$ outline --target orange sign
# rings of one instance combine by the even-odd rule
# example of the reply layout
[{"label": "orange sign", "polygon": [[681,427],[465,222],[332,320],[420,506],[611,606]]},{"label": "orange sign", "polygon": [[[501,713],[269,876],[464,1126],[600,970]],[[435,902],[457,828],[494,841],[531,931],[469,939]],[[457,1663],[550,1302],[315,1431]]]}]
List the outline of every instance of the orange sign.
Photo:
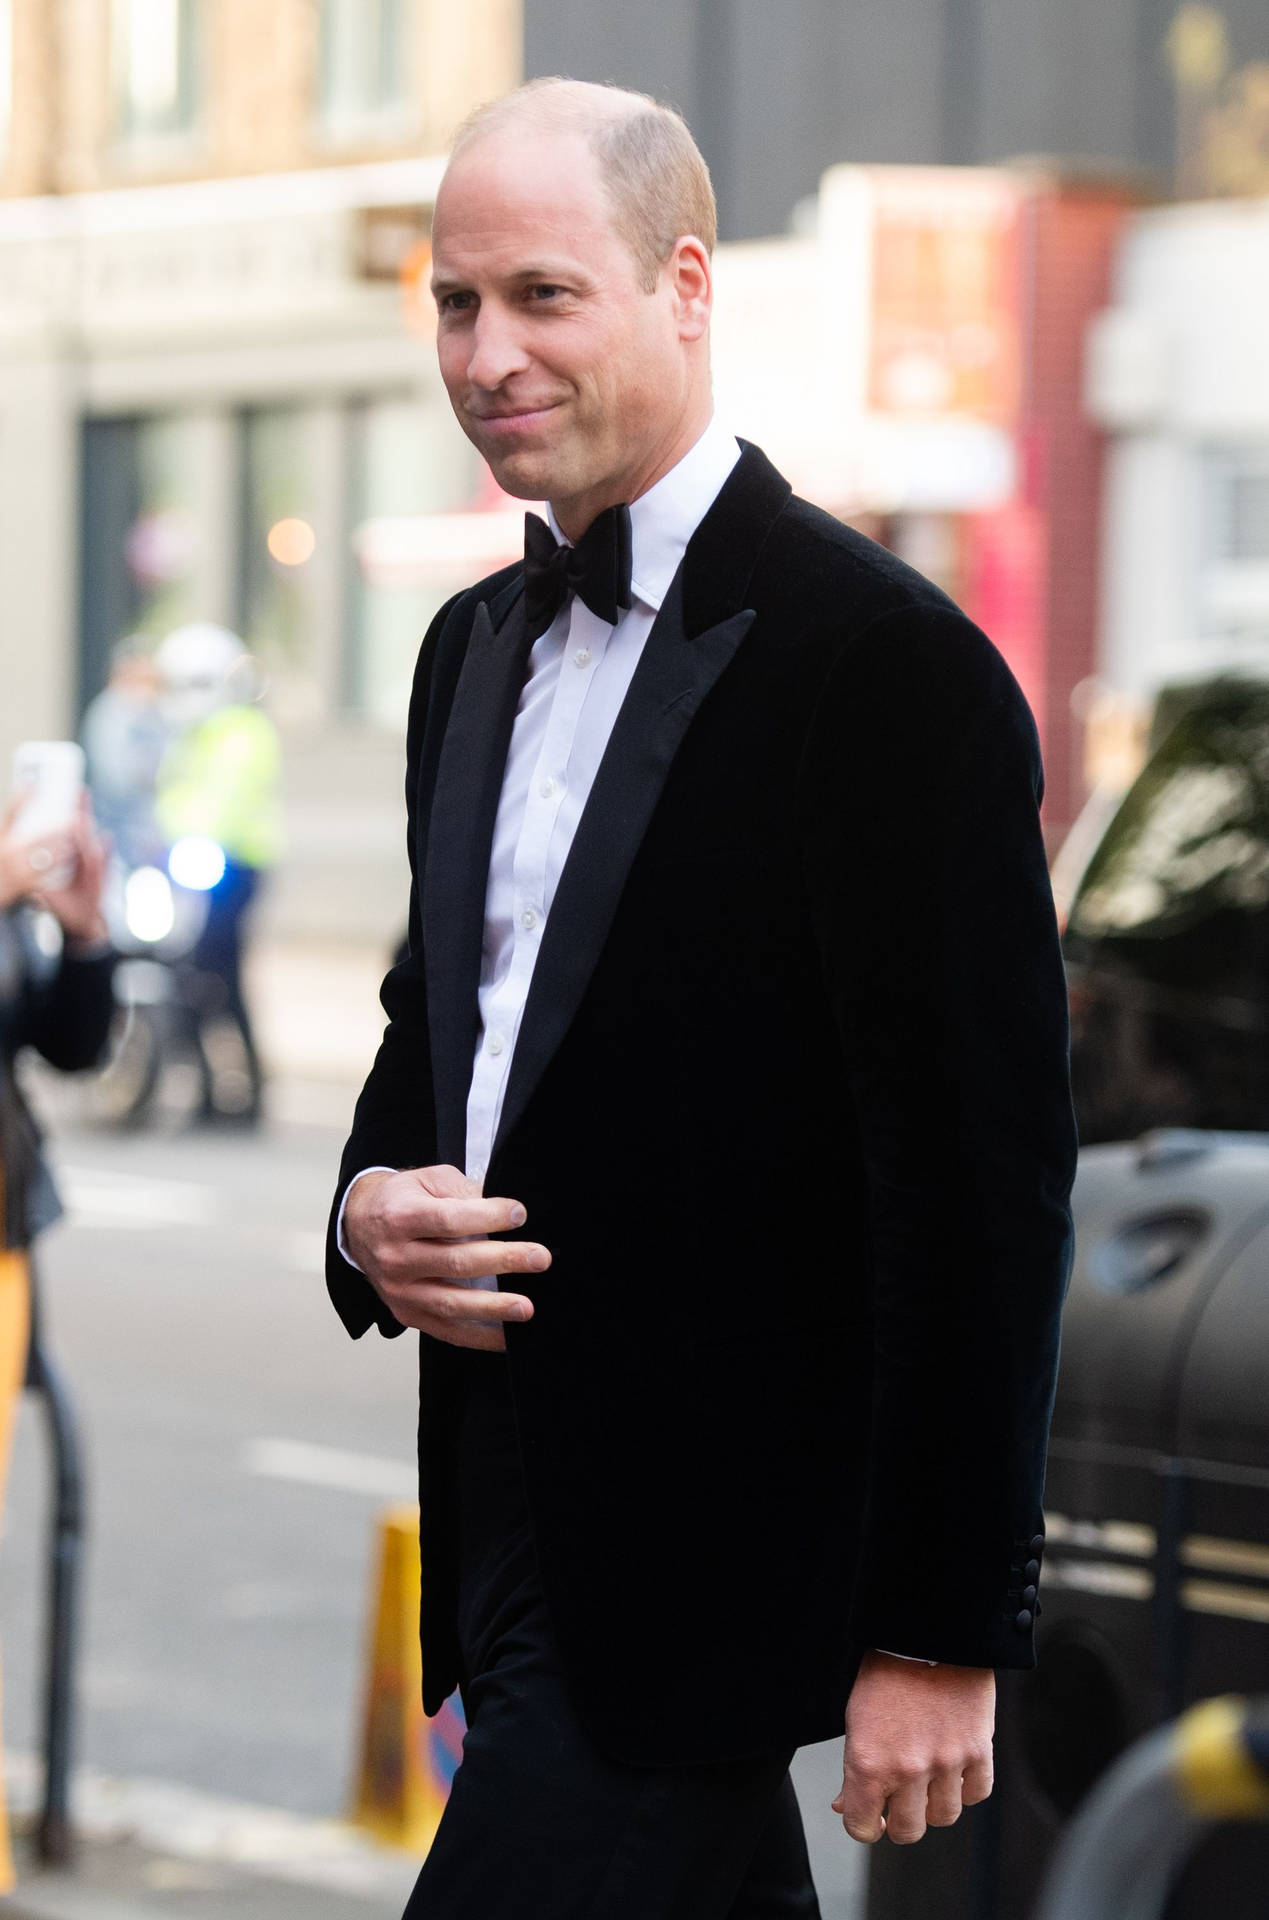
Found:
[{"label": "orange sign", "polygon": [[873,292],[868,404],[879,412],[909,416],[960,415],[1007,425],[1017,417],[1021,371],[1019,260],[1022,198],[1016,185],[1000,175],[974,170],[870,169],[874,208],[872,247]]},{"label": "orange sign", "polygon": [[434,333],[436,325],[436,310],[431,291],[432,250],[430,240],[422,239],[414,244],[399,265],[399,278],[404,296],[407,322],[412,330],[429,334]]}]

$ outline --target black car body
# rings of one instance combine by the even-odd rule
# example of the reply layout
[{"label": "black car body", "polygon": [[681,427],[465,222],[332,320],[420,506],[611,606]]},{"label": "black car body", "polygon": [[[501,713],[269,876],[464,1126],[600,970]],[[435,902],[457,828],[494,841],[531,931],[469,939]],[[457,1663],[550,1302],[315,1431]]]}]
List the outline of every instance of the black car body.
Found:
[{"label": "black car body", "polygon": [[1269,1128],[1269,683],[1228,676],[1165,690],[1158,703],[1148,759],[1096,848],[1072,901],[1064,943],[1071,989],[1073,1082],[1082,1144],[1129,1139],[1159,1125],[1261,1131]]}]

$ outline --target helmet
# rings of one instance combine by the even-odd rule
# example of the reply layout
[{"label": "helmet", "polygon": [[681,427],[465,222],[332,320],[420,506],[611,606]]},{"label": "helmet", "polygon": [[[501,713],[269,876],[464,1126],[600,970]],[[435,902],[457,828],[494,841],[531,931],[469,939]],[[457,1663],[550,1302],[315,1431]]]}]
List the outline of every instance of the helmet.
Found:
[{"label": "helmet", "polygon": [[192,724],[227,705],[236,704],[251,697],[248,685],[250,657],[242,640],[230,630],[210,622],[194,622],[177,628],[167,635],[156,650],[155,660],[164,688],[166,706],[172,719],[179,724]]}]

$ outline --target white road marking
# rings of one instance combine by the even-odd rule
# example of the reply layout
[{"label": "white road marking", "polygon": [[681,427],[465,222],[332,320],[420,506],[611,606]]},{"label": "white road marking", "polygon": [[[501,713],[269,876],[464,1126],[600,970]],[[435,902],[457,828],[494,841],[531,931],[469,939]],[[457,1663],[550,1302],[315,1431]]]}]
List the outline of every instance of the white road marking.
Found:
[{"label": "white road marking", "polygon": [[245,1470],[253,1474],[393,1500],[413,1501],[417,1499],[417,1471],[412,1464],[285,1438],[262,1438],[246,1443],[240,1459]]},{"label": "white road marking", "polygon": [[177,1226],[208,1226],[216,1218],[215,1193],[211,1187],[183,1181],[153,1178],[73,1165],[57,1168],[56,1180],[72,1224],[96,1228],[147,1229]]},{"label": "white road marking", "polygon": [[[86,1838],[104,1840],[125,1835],[167,1857],[228,1863],[264,1876],[403,1906],[418,1874],[418,1857],[384,1849],[343,1821],[307,1817],[281,1810],[230,1800],[164,1781],[114,1778],[87,1768],[76,1770],[72,1787],[72,1812],[77,1828]],[[42,1768],[34,1755],[14,1755],[6,1768],[13,1811],[27,1815],[38,1810]],[[43,1912],[33,1901],[39,1882],[18,1891],[24,1911]],[[69,1911],[63,1899],[47,1909],[61,1916]],[[99,1902],[90,1907],[94,1917],[107,1911]],[[120,1903],[120,1914],[134,1914],[135,1907]]]}]

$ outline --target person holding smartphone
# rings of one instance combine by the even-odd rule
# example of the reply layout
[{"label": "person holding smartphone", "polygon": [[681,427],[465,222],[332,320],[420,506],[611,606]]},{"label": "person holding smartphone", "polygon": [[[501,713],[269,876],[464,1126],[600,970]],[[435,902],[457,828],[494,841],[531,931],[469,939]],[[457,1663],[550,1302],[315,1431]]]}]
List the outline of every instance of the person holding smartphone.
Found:
[{"label": "person holding smartphone", "polygon": [[[30,797],[21,791],[0,817],[0,1488],[1,1507],[14,1419],[25,1371],[30,1313],[29,1249],[36,1235],[59,1215],[61,1207],[42,1152],[39,1130],[14,1073],[18,1054],[33,1046],[52,1067],[68,1072],[92,1068],[105,1048],[112,1014],[112,953],[100,904],[108,849],[95,827],[85,795],[65,825],[29,838],[22,828]],[[36,937],[36,910],[51,913],[62,933],[60,953],[51,958]],[[0,1774],[0,1894],[11,1890],[13,1879]]]}]

